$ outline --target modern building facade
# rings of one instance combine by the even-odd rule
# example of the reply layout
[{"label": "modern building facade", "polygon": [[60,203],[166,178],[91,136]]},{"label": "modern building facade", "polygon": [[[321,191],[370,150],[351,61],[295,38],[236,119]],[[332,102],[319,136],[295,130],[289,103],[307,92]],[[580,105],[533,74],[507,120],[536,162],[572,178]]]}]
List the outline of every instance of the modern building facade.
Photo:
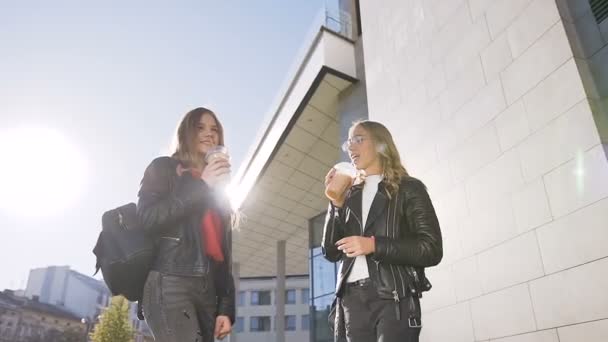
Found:
[{"label": "modern building facade", "polygon": [[108,289],[103,282],[71,270],[68,266],[52,266],[44,268],[31,269],[25,292],[25,296],[30,299],[37,296],[41,302],[62,307],[80,317],[94,320],[102,311],[108,305],[111,295]]},{"label": "modern building facade", "polygon": [[[323,178],[333,163],[345,159],[339,148],[353,120],[367,118],[384,123],[392,132],[408,172],[426,183],[443,228],[445,257],[440,265],[426,271],[434,287],[423,299],[423,341],[586,341],[601,342],[608,336],[608,272],[608,109],[608,39],[607,0],[421,0],[359,1],[342,0],[338,16],[324,16],[306,45],[237,177],[239,192],[234,200],[249,219],[234,240],[236,268],[241,276],[277,276],[277,287],[285,287],[285,273],[309,274],[311,282],[311,341],[331,341],[326,319],[337,267],[324,261],[317,246],[327,203],[323,196]],[[274,340],[287,341],[280,330]]]},{"label": "modern building facade", "polygon": [[[232,339],[240,341],[256,342],[276,341],[276,325],[277,321],[276,306],[277,295],[276,286],[276,277],[256,277],[254,278],[241,278],[237,299],[237,318]],[[284,324],[286,341],[309,342],[310,304],[309,279],[308,275],[286,276]]]}]

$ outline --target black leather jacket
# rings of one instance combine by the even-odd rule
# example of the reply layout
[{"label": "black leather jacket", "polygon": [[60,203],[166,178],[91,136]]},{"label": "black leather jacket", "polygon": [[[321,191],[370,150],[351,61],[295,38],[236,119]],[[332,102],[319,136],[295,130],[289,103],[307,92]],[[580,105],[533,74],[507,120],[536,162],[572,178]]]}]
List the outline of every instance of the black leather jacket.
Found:
[{"label": "black leather jacket", "polygon": [[431,286],[424,274],[424,268],[436,265],[441,261],[443,254],[441,232],[434,208],[424,185],[421,181],[412,177],[406,177],[401,181],[398,193],[390,198],[384,182],[380,182],[378,190],[370,208],[363,235],[361,214],[363,184],[353,186],[348,193],[343,208],[337,208],[330,204],[323,233],[322,250],[326,259],[332,262],[342,261],[336,288],[336,295],[340,298],[347,277],[356,259],[347,257],[334,245],[338,240],[348,236],[361,235],[375,238],[375,253],[366,257],[370,276],[376,287],[381,298],[390,298],[396,300],[409,296],[421,296],[422,292],[429,290]]},{"label": "black leather jacket", "polygon": [[[181,276],[210,276],[215,281],[218,300],[218,314],[228,316],[234,323],[235,315],[235,297],[234,282],[231,271],[231,237],[230,212],[224,208],[229,208],[226,203],[220,204],[215,193],[204,181],[194,178],[188,171],[178,176],[176,170],[179,163],[175,158],[161,157],[154,160],[146,169],[139,192],[138,217],[144,229],[158,239],[158,253],[152,269],[162,273]],[[219,264],[207,257],[201,243],[200,229],[203,215],[208,208],[215,208],[221,212],[224,234],[222,244],[225,261]]]}]

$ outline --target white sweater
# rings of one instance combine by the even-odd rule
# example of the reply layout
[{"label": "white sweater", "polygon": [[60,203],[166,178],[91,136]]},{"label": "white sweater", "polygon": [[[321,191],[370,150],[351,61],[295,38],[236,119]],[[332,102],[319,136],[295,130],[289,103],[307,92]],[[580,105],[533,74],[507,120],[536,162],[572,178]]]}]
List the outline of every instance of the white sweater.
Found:
[{"label": "white sweater", "polygon": [[[365,179],[362,196],[362,230],[365,227],[369,211],[378,189],[378,185],[383,179],[382,175],[368,175]],[[366,260],[366,256],[362,255],[357,257],[347,279],[347,282],[354,282],[358,280],[364,279],[369,277],[369,272]]]}]

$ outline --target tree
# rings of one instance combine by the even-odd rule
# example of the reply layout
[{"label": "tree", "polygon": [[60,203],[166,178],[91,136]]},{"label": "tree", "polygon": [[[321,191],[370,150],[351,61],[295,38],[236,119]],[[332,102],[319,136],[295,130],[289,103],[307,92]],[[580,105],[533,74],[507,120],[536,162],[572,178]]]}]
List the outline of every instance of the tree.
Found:
[{"label": "tree", "polygon": [[134,333],[129,318],[129,303],[123,296],[117,296],[112,298],[111,304],[100,317],[99,322],[95,327],[91,337],[93,342],[132,342]]}]

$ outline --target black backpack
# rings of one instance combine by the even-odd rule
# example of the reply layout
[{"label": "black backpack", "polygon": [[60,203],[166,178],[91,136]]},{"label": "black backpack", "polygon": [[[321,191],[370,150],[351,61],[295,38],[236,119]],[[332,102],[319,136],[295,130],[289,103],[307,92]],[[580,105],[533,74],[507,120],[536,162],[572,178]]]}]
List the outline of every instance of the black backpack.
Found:
[{"label": "black backpack", "polygon": [[141,302],[143,295],[143,289],[155,255],[155,244],[153,239],[141,229],[138,222],[135,203],[130,203],[104,213],[102,217],[102,229],[93,252],[97,258],[95,275],[101,269],[104,280],[113,295],[121,295],[131,301]]}]

